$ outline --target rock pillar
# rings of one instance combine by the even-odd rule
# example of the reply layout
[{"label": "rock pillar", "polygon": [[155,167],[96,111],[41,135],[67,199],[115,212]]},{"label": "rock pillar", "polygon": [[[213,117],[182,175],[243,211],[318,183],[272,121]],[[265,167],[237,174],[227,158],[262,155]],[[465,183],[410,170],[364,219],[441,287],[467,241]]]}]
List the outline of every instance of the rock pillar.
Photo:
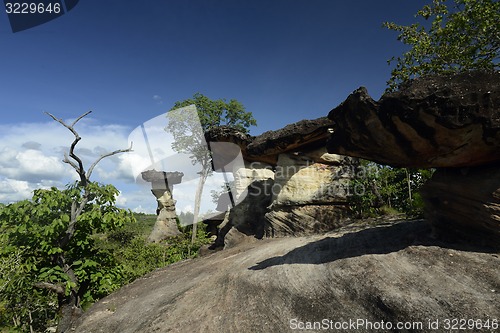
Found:
[{"label": "rock pillar", "polygon": [[157,220],[153,229],[148,238],[148,242],[159,242],[169,237],[177,236],[181,234],[177,226],[175,206],[176,201],[173,199],[172,195],[173,185],[180,183],[184,173],[176,172],[166,172],[153,170],[149,170],[142,173],[142,178],[146,181],[152,183],[152,193],[156,198],[158,203],[157,214]]}]

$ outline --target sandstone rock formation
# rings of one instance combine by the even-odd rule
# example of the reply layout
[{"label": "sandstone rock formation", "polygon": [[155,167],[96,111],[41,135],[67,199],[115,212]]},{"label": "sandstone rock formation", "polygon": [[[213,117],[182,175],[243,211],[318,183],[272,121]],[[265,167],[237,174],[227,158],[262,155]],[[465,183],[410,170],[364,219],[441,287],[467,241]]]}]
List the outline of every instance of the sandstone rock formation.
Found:
[{"label": "sandstone rock formation", "polygon": [[[268,227],[268,222],[265,217],[267,211],[267,207],[272,203],[272,193],[273,179],[266,179],[264,180],[255,180],[248,186],[245,198],[229,211],[227,217],[220,226],[217,239],[211,248],[213,249],[220,247],[228,248],[238,244],[244,240],[243,235],[255,238],[260,239],[264,236]],[[226,236],[234,229],[230,235],[231,237]],[[234,239],[236,237],[239,239]]]},{"label": "sandstone rock formation", "polygon": [[[347,187],[356,163],[355,159],[328,153],[325,148],[325,142],[328,136],[328,129],[333,123],[324,117],[316,120],[304,120],[275,131],[269,131],[257,137],[251,137],[225,127],[212,129],[205,137],[215,151],[217,169],[221,169],[225,162],[229,163],[240,151],[245,162],[244,165],[232,165],[235,186],[234,195],[238,204],[231,213],[228,222],[221,226],[221,232],[215,245],[225,244],[223,237],[234,227],[247,236],[249,230],[260,230],[255,236],[259,238],[263,236],[269,237],[312,234],[333,230],[348,221]],[[229,142],[240,148],[235,150],[228,147],[218,147],[214,143]],[[260,195],[264,189],[267,194],[260,198],[247,198],[256,194]],[[251,228],[242,228],[250,221],[256,225]],[[264,188],[260,189],[262,181],[266,182]],[[245,198],[241,204],[239,198]],[[231,168],[225,167],[226,172]],[[260,232],[263,225],[264,231]]]},{"label": "sandstone rock formation", "polygon": [[471,72],[452,76],[434,76],[417,79],[400,91],[386,94],[377,102],[369,96],[365,88],[361,88],[352,93],[344,102],[329,113],[329,117],[335,124],[333,133],[327,144],[329,152],[363,158],[389,165],[420,168],[476,166],[500,160],[500,73]]},{"label": "sandstone rock formation", "polygon": [[[272,131],[268,131],[256,137],[244,134],[225,126],[213,128],[205,135],[207,142],[230,142],[239,146],[245,160],[249,162],[256,161],[276,166],[279,154],[299,150],[303,150],[312,151],[318,148],[324,148],[325,142],[329,135],[328,129],[332,127],[334,123],[326,117],[322,117],[314,120],[304,120],[288,125],[281,129]],[[222,151],[217,153],[224,156]],[[321,154],[318,159],[321,163]]]},{"label": "sandstone rock formation", "polygon": [[[346,223],[349,209],[347,199],[349,182],[352,177],[353,166],[351,159],[331,154],[327,157],[323,154],[319,154],[317,150],[292,153],[282,153],[278,157],[275,175],[275,182],[273,188],[273,200],[265,219],[269,220],[268,236],[285,236],[321,233],[332,230]],[[323,163],[315,162],[311,156],[316,157],[318,161],[323,156],[329,160],[322,159]]]},{"label": "sandstone rock formation", "polygon": [[152,183],[152,193],[156,198],[158,203],[157,214],[157,220],[151,233],[148,238],[148,242],[158,242],[167,238],[177,236],[181,234],[177,226],[175,205],[175,201],[172,196],[173,185],[180,183],[184,173],[178,172],[166,172],[153,170],[142,172],[142,178],[146,181]]},{"label": "sandstone rock formation", "polygon": [[[209,256],[180,262],[154,272],[126,286],[95,304],[83,315],[75,333],[198,332],[214,333],[279,332],[306,332],[298,329],[296,325],[324,321],[337,323],[364,320],[354,329],[340,330],[334,326],[328,331],[361,332],[443,332],[446,319],[475,319],[484,322],[500,319],[500,295],[499,254],[486,249],[455,242],[437,242],[429,237],[428,225],[421,220],[381,225],[374,227],[352,225],[326,235],[263,240],[215,253]],[[399,322],[422,324],[408,329],[374,329],[367,326],[383,322],[395,325]],[[471,329],[466,332],[494,332],[490,329]],[[427,325],[438,320],[440,326],[433,330]],[[307,332],[318,332],[324,330],[316,329]]]},{"label": "sandstone rock formation", "polygon": [[438,168],[436,174],[423,190],[423,194],[429,221],[435,225],[437,231],[447,232],[460,229],[465,234],[481,230],[493,244],[500,244],[500,199],[498,194],[500,186],[499,164],[500,160],[500,72],[469,72],[450,76],[433,76],[416,79],[398,92],[386,94],[377,102],[371,99],[364,88],[358,89],[339,106],[330,112],[329,118],[335,122],[334,131],[327,145],[329,152],[359,157],[394,166],[430,168]]},{"label": "sandstone rock formation", "polygon": [[459,236],[467,236],[474,232],[482,236],[480,242],[500,245],[500,164],[491,165],[472,168],[443,168],[437,170],[430,181],[421,190],[425,202],[426,216],[435,227],[440,234],[455,233]]}]

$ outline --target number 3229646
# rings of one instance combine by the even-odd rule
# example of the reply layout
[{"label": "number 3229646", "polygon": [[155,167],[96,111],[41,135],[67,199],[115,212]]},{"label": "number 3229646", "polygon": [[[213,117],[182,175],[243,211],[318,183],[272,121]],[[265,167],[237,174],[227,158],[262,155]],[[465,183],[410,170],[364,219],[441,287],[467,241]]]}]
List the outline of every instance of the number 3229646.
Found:
[{"label": "number 3229646", "polygon": [[53,13],[57,14],[61,12],[61,4],[56,2],[57,3],[50,3],[46,4],[42,3],[20,3],[14,2],[16,3],[5,3],[6,13],[9,14],[39,14],[48,13],[52,14]]}]

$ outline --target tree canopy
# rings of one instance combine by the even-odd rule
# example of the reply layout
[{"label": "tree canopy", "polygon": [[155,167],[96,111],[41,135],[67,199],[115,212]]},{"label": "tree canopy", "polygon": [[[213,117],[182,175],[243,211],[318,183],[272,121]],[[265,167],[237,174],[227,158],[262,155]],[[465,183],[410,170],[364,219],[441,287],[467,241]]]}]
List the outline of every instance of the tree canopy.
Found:
[{"label": "tree canopy", "polygon": [[433,0],[431,4],[424,6],[414,17],[425,20],[421,23],[417,22],[408,26],[400,25],[389,21],[383,24],[386,28],[399,32],[398,40],[409,46],[409,50],[399,57],[390,59],[389,64],[396,60],[396,66],[391,73],[391,77],[388,82],[388,90],[392,91],[397,89],[400,85],[416,77],[429,74],[450,73],[473,70],[499,70],[500,43],[500,2],[496,0],[454,0],[452,6],[446,5],[447,0]]},{"label": "tree canopy", "polygon": [[132,148],[112,152],[102,155],[86,170],[81,159],[75,154],[75,148],[81,139],[74,125],[91,112],[86,112],[70,125],[48,113],[48,115],[72,132],[75,137],[63,161],[75,169],[80,179],[63,190],[55,188],[34,190],[33,198],[5,206],[0,209],[0,310],[0,320],[13,316],[14,326],[32,331],[45,325],[48,309],[59,310],[58,331],[62,332],[70,327],[84,306],[118,288],[122,279],[122,268],[113,258],[95,246],[96,234],[115,229],[134,219],[130,212],[114,206],[119,191],[111,185],[101,185],[89,180],[95,166],[104,158],[128,151]]},{"label": "tree canopy", "polygon": [[191,105],[195,105],[197,109],[202,128],[205,131],[210,129],[210,128],[224,125],[235,128],[242,132],[247,133],[250,126],[256,126],[257,123],[251,112],[247,112],[244,106],[239,101],[232,99],[228,102],[224,99],[212,100],[206,96],[200,93],[195,93],[192,98],[175,102],[171,110],[177,109]]},{"label": "tree canopy", "polygon": [[192,98],[176,102],[172,108],[167,114],[168,123],[165,130],[172,134],[174,140],[172,144],[172,149],[179,153],[189,154],[193,165],[200,164],[200,176],[198,186],[196,191],[193,222],[193,243],[196,236],[196,224],[198,217],[202,192],[205,181],[212,171],[211,165],[212,157],[208,146],[205,140],[205,132],[212,128],[224,125],[234,128],[243,133],[248,133],[248,128],[257,124],[251,112],[247,112],[242,104],[233,98],[228,102],[224,99],[212,100],[200,93],[196,93]]}]

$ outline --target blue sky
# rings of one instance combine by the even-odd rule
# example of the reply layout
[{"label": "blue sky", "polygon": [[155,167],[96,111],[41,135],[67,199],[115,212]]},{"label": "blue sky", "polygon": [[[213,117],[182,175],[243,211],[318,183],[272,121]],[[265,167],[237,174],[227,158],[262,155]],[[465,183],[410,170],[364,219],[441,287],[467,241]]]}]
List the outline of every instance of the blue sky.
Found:
[{"label": "blue sky", "polygon": [[[259,124],[250,131],[255,135],[303,119],[311,119],[324,116],[359,86],[366,86],[373,97],[378,99],[383,92],[391,70],[386,61],[394,55],[400,55],[406,48],[396,40],[396,34],[381,27],[383,21],[393,21],[403,24],[414,22],[413,14],[428,1],[402,0],[355,1],[313,0],[216,0],[178,0],[114,1],[81,0],[74,9],[61,17],[40,26],[12,34],[6,13],[0,14],[0,36],[2,51],[0,55],[0,109],[2,115],[0,125],[0,201],[6,202],[18,200],[27,196],[33,188],[63,184],[72,177],[69,167],[60,164],[61,153],[73,138],[46,116],[45,111],[65,119],[74,118],[91,109],[93,114],[82,122],[82,147],[87,149],[89,160],[103,150],[127,147],[127,134],[140,124],[169,110],[175,101],[186,99],[198,91],[212,98],[238,99],[253,114]],[[123,193],[122,204],[132,209],[152,211],[151,198],[143,199],[136,188],[116,166],[96,174],[97,180],[114,183]]]}]

